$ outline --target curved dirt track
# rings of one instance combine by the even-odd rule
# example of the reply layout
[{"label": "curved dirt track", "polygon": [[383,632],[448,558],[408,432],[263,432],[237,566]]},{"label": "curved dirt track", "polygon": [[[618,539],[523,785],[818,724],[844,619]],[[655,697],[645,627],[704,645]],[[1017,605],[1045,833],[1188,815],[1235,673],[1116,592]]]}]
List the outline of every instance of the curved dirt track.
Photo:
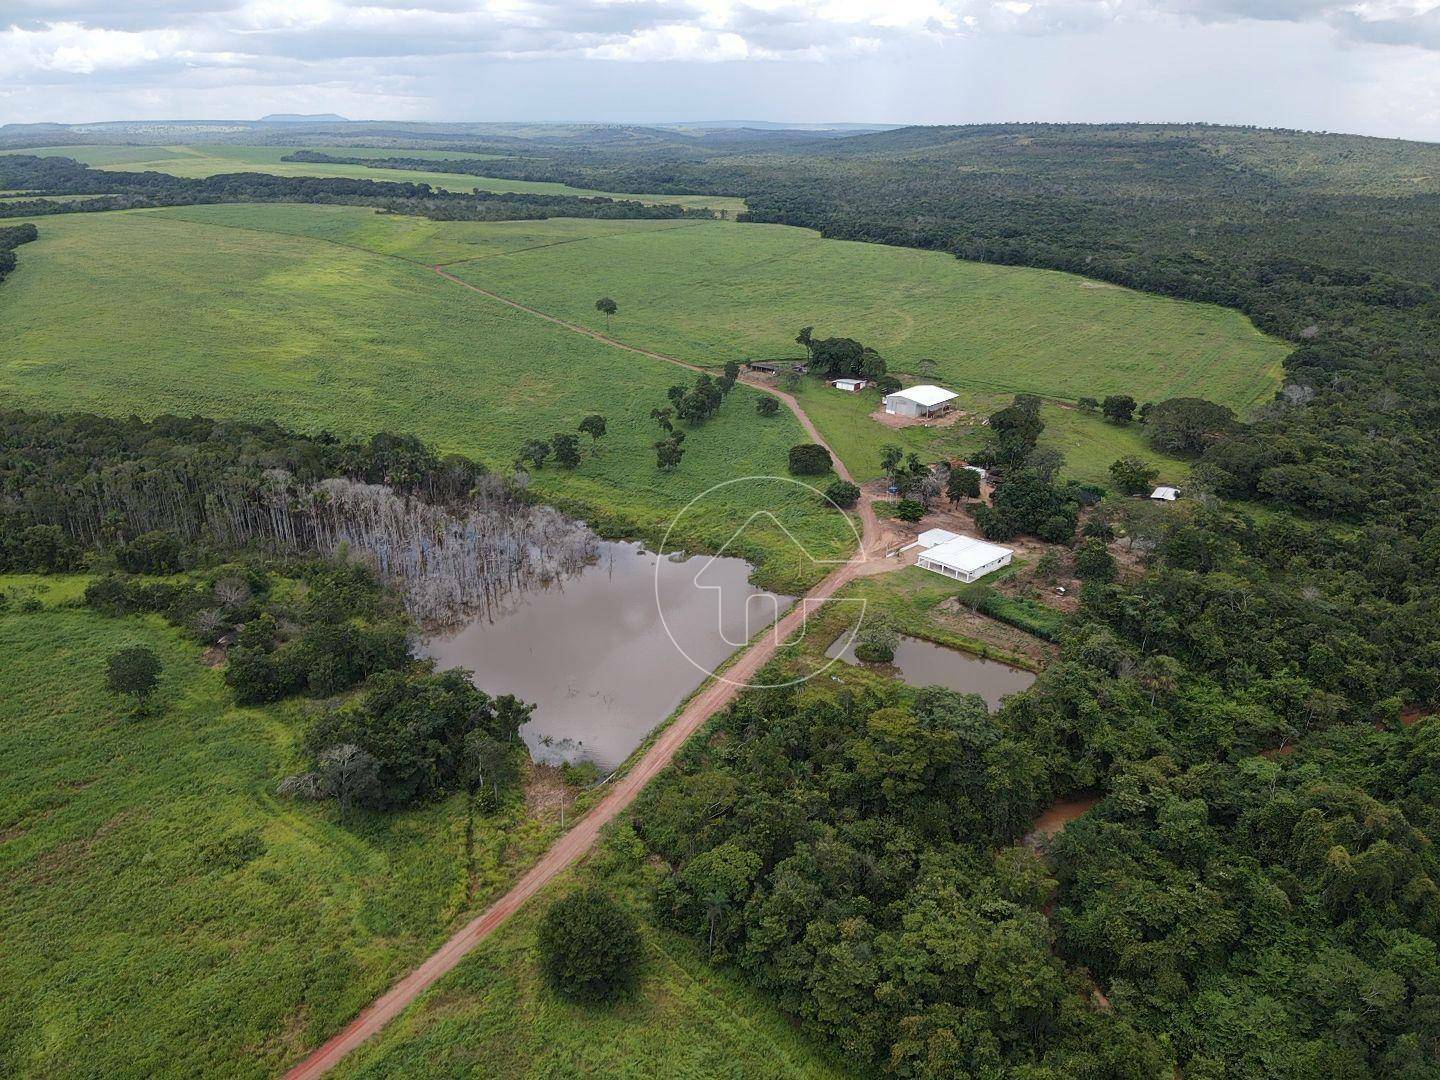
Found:
[{"label": "curved dirt track", "polygon": [[[726,707],[794,632],[809,610],[859,574],[867,559],[883,557],[884,539],[868,495],[863,495],[857,508],[862,524],[860,551],[804,595],[778,623],[747,648],[721,678],[712,678],[692,699],[625,776],[617,780],[603,799],[556,842],[516,884],[365,1009],[350,1024],[286,1073],[286,1080],[308,1080],[323,1075],[379,1031],[499,927],[527,901],[593,848],[603,827],[629,806],[642,789],[669,764],[679,749],[712,715]],[[673,357],[636,347],[470,284],[435,266],[435,273],[478,294],[608,345],[696,371],[704,369]],[[829,448],[794,396],[743,375],[741,381],[784,401],[813,441]],[[854,482],[842,461],[830,450],[838,476]]]}]

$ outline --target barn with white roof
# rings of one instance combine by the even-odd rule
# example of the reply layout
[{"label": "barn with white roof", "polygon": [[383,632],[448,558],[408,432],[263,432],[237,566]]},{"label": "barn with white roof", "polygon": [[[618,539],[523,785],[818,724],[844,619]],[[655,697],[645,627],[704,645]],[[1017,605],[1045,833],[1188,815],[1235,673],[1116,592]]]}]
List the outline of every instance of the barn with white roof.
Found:
[{"label": "barn with white roof", "polygon": [[923,384],[896,391],[884,397],[884,409],[887,414],[915,418],[932,416],[950,409],[950,404],[958,395],[941,387],[928,384]]},{"label": "barn with white roof", "polygon": [[923,568],[965,582],[972,582],[1011,563],[1013,556],[1013,550],[972,537],[959,536],[923,551],[918,558],[918,565]]}]

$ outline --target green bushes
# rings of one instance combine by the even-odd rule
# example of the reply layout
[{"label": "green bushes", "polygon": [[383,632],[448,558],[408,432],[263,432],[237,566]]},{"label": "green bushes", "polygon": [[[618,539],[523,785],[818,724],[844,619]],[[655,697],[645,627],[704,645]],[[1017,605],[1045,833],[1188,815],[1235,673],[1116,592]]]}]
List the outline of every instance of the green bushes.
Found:
[{"label": "green bushes", "polygon": [[894,515],[901,520],[911,523],[919,522],[924,516],[926,512],[925,504],[909,498],[898,500],[894,505]]},{"label": "green bushes", "polygon": [[[466,671],[453,669],[438,673],[383,671],[370,677],[359,699],[322,715],[305,734],[304,747],[317,766],[317,781],[323,781],[328,754],[339,747],[356,747],[374,759],[374,782],[356,795],[360,803],[379,810],[404,807],[464,785],[478,788],[477,771],[498,772],[495,750],[521,752],[517,731],[528,720],[531,708],[509,694],[494,698],[475,687]],[[333,786],[316,783],[320,791]]]},{"label": "green bushes", "polygon": [[813,443],[797,444],[789,449],[788,460],[790,473],[797,475],[822,475],[832,470],[832,461],[830,453],[824,446]]},{"label": "green bushes", "polygon": [[613,1001],[629,995],[638,981],[642,946],[634,917],[597,887],[578,890],[552,903],[543,917],[537,935],[542,970],[548,983],[559,994],[579,1001],[595,1003]]},{"label": "green bushes", "polygon": [[858,486],[847,481],[837,479],[827,486],[825,493],[825,498],[836,506],[842,509],[851,509],[858,503],[861,492]]},{"label": "green bushes", "polygon": [[982,584],[974,596],[962,596],[963,601],[987,616],[1048,641],[1058,641],[1065,624],[1064,614],[1032,600],[1008,596]]}]

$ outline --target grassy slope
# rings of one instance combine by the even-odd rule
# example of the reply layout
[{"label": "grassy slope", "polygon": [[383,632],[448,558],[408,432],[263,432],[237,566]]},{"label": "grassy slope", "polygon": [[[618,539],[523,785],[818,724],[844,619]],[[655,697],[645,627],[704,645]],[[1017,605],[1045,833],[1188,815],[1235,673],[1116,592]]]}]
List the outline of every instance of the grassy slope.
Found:
[{"label": "grassy slope", "polygon": [[[445,223],[331,207],[220,206],[167,209],[165,216],[322,238],[430,263],[445,263],[459,276],[600,330],[606,321],[593,310],[593,296],[635,288],[613,278],[607,260],[615,248],[652,251],[659,262],[651,277],[679,276],[668,292],[645,292],[635,305],[625,300],[610,330],[616,337],[702,363],[740,355],[798,354],[789,320],[802,320],[801,292],[821,310],[834,309],[833,291],[866,289],[849,329],[867,341],[907,330],[887,353],[899,371],[925,354],[937,361],[940,379],[961,392],[961,406],[984,415],[1019,389],[1065,398],[1065,379],[1097,395],[1138,384],[1137,397],[1198,393],[1243,408],[1272,393],[1287,346],[1261,335],[1238,314],[1209,306],[1178,303],[1116,289],[1090,289],[1074,276],[963,263],[946,257],[880,246],[817,240],[811,232],[775,226],[573,220],[497,223]],[[867,418],[878,402],[874,393],[852,397],[806,382],[802,404],[853,470],[866,478],[877,475],[878,448],[889,441],[924,452],[964,454],[982,441],[975,428],[887,430]],[[1159,466],[1164,480],[1182,480],[1187,465],[1149,450],[1137,428],[1121,429],[1072,410],[1048,407],[1046,441],[1066,454],[1068,475],[1104,483],[1112,460],[1136,453]],[[754,245],[770,296],[760,296],[739,256],[745,246]],[[988,299],[964,305],[972,274],[984,280]],[[972,333],[983,336],[987,352],[960,356]],[[1067,340],[1035,329],[1058,321],[1069,327]],[[916,344],[944,340],[956,354]],[[994,388],[996,370],[1006,371],[1010,386]],[[694,305],[714,309],[704,321],[691,313]],[[1208,374],[1197,384],[1193,367],[1209,363]],[[744,294],[744,306],[720,297]],[[702,332],[714,348],[697,343]]]},{"label": "grassy slope", "polygon": [[[597,523],[658,535],[680,507],[719,479],[785,472],[785,450],[803,436],[788,413],[764,422],[754,415],[755,392],[738,387],[717,418],[690,434],[684,464],[672,475],[657,471],[651,446],[657,434],[649,409],[665,403],[665,388],[692,377],[681,369],[576,336],[469,292],[417,264],[309,239],[199,224],[157,212],[128,212],[45,219],[18,272],[0,290],[0,395],[20,405],[120,413],[207,413],[364,435],[384,429],[416,433],[446,451],[462,451],[503,468],[524,439],[570,429],[592,410],[605,414],[611,427],[600,452],[572,473],[551,467],[536,476],[536,490],[585,511]],[[852,542],[848,526],[799,496],[773,507],[770,492],[751,492],[737,485],[682,538],[719,547],[753,509],[773,509],[820,555],[840,555]],[[794,588],[818,576],[814,566],[761,530],[741,552],[754,557],[768,547],[767,582]],[[411,220],[360,213],[360,223]]]},{"label": "grassy slope", "polygon": [[618,337],[705,364],[729,359],[800,355],[793,339],[801,325],[814,325],[817,335],[853,336],[878,349],[898,372],[914,372],[920,359],[936,360],[938,380],[967,391],[1034,392],[1061,399],[1129,392],[1141,400],[1197,393],[1241,409],[1271,396],[1289,346],[1263,335],[1239,313],[1100,285],[1068,274],[963,262],[939,253],[823,239],[807,229],[712,222],[682,232],[610,235],[580,244],[557,245],[457,267],[456,274],[566,318],[599,328],[604,320],[593,308],[594,296],[610,295],[621,305],[613,327]]},{"label": "grassy slope", "polygon": [[389,1028],[336,1072],[342,1080],[447,1076],[526,1078],[593,1077],[759,1080],[837,1080],[847,1074],[776,1013],[774,1004],[730,970],[712,967],[691,942],[644,921],[645,886],[612,880],[608,888],[638,909],[645,948],[643,978],[634,1000],[608,1008],[572,1005],[549,991],[540,977],[534,947],[534,930],[548,900],[569,885],[566,881],[523,910]]},{"label": "grassy slope", "polygon": [[[43,611],[0,613],[0,885],[0,1074],[37,1076],[167,1075],[268,1076],[329,1033],[438,942],[467,907],[462,816],[457,802],[341,825],[330,807],[277,801],[274,784],[297,765],[295,745],[303,721],[298,708],[236,709],[217,672],[199,665],[199,650],[156,619],[111,620],[81,608],[48,606],[74,599],[81,579],[0,578],[0,590],[43,597]],[[478,900],[483,901],[542,849],[554,826],[522,821],[517,806],[501,811],[480,834]],[[154,716],[134,722],[103,689],[104,661],[114,650],[135,642],[154,647],[166,666]],[[253,860],[233,868],[214,856],[215,845],[253,831],[265,847]]]},{"label": "grassy slope", "polygon": [[[745,209],[743,199],[727,196],[647,194],[631,194],[582,189],[559,183],[517,180],[452,173],[386,169],[360,165],[290,162],[281,160],[298,148],[289,147],[198,144],[194,145],[122,147],[104,145],[55,147],[12,151],[18,153],[69,157],[98,168],[125,171],[155,171],[188,178],[202,178],[221,173],[258,172],[280,176],[318,176],[398,182],[426,183],[439,190],[467,192],[472,190],[635,199],[645,203],[672,204],[728,211],[732,216]],[[336,156],[382,158],[388,156],[491,160],[494,155],[473,155],[347,147],[307,147]]]}]

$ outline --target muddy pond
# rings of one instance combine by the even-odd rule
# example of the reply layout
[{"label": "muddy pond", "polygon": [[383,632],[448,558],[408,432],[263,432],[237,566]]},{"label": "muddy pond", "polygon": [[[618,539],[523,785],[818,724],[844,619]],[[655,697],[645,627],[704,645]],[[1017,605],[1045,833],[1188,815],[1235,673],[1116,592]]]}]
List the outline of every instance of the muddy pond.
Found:
[{"label": "muddy pond", "polygon": [[587,760],[606,770],[619,764],[727,657],[763,627],[775,621],[794,599],[770,594],[749,585],[750,563],[732,558],[660,556],[635,543],[601,543],[598,561],[562,583],[523,593],[494,614],[424,640],[419,652],[436,660],[439,667],[462,667],[474,671],[476,685],[491,694],[512,693],[537,707],[522,733],[537,760],[551,762]]},{"label": "muddy pond", "polygon": [[[1029,687],[1037,678],[1034,673],[918,639],[902,635],[895,650],[893,665],[906,683],[919,687],[937,685],[961,692],[979,694],[993,711],[1003,697]],[[853,665],[866,666],[854,656],[854,635],[848,631],[830,645],[825,655]]]}]

